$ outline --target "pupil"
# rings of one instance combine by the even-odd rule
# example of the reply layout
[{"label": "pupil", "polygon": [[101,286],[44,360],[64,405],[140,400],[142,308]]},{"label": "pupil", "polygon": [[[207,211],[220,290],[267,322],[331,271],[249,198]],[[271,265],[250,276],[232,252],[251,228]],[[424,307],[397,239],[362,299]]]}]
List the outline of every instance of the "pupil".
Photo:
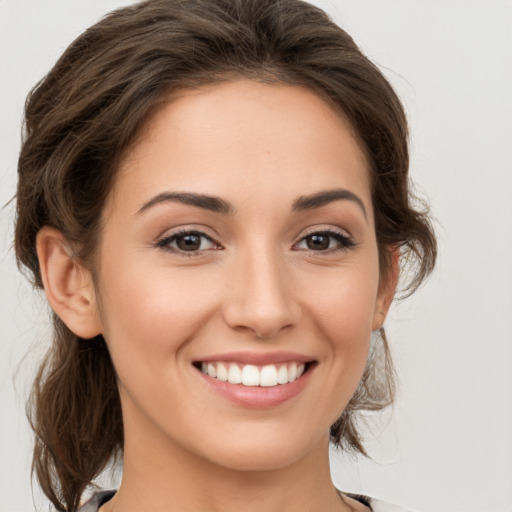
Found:
[{"label": "pupil", "polygon": [[177,245],[180,250],[189,251],[194,251],[199,249],[201,244],[201,237],[198,235],[185,235],[177,238]]},{"label": "pupil", "polygon": [[307,241],[307,245],[310,250],[324,250],[329,248],[329,235],[316,234],[308,237]]}]

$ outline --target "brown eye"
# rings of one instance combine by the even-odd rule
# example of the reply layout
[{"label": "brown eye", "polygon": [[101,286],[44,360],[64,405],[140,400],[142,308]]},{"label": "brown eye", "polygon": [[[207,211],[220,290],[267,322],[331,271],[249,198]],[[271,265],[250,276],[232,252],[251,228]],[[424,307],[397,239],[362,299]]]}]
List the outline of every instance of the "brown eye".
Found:
[{"label": "brown eye", "polygon": [[332,236],[331,238],[328,234],[316,234],[309,236],[305,239],[307,248],[314,251],[321,251],[329,249]]},{"label": "brown eye", "polygon": [[183,251],[198,251],[201,247],[201,236],[196,234],[186,234],[188,235],[183,235],[176,238],[176,244],[177,248]]},{"label": "brown eye", "polygon": [[157,246],[169,251],[176,253],[197,253],[214,249],[220,249],[219,245],[214,242],[210,237],[203,233],[194,231],[182,232],[172,234],[164,238],[157,243]]},{"label": "brown eye", "polygon": [[321,252],[330,253],[342,250],[350,249],[356,245],[354,241],[349,236],[337,231],[328,231],[324,232],[320,231],[308,235],[301,239],[294,247],[297,250],[306,250],[314,252]]}]

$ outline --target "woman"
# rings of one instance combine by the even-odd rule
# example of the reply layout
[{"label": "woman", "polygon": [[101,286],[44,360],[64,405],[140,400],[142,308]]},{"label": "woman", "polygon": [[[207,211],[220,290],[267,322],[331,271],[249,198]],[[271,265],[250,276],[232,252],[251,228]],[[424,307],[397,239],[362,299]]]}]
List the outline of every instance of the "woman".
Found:
[{"label": "woman", "polygon": [[122,455],[123,479],[118,492],[99,493],[82,509],[87,512],[256,510],[384,510],[382,502],[339,492],[329,479],[328,440],[345,449],[365,453],[356,425],[356,411],[382,409],[393,400],[393,372],[382,325],[395,293],[401,267],[414,269],[403,289],[411,294],[433,268],[437,248],[427,215],[413,208],[408,186],[407,124],[402,107],[390,85],[347,35],[320,10],[298,0],[152,0],[114,12],[80,36],[32,92],[26,105],[26,134],[19,161],[16,244],[17,259],[32,272],[35,285],[43,288],[54,312],[55,343],[37,375],[33,391],[34,469],[42,488],[58,510],[77,510],[83,491],[109,462]]}]

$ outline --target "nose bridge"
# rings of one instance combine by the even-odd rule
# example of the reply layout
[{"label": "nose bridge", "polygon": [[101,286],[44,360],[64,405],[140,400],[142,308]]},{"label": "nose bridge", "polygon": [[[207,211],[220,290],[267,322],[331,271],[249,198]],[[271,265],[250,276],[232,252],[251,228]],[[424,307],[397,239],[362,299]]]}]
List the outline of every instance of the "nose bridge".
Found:
[{"label": "nose bridge", "polygon": [[247,246],[238,252],[233,264],[230,284],[224,311],[226,321],[232,328],[252,330],[259,338],[270,337],[276,334],[281,330],[295,323],[299,315],[299,308],[293,296],[292,284],[288,278],[283,259],[276,247],[260,240]]}]

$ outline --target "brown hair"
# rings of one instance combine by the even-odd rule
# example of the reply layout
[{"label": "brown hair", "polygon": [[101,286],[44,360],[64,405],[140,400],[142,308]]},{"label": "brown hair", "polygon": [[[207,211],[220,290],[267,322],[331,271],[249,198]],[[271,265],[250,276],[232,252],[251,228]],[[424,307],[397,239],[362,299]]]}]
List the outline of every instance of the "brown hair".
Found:
[{"label": "brown hair", "polygon": [[[401,247],[401,261],[409,261],[414,267],[404,288],[406,294],[413,292],[433,269],[437,246],[426,212],[417,210],[408,185],[408,129],[402,105],[382,73],[362,54],[349,35],[331,21],[322,10],[299,0],[149,0],[111,13],[78,37],[69,47],[50,72],[30,93],[25,108],[25,134],[18,167],[17,212],[15,246],[19,264],[28,267],[36,287],[43,287],[35,245],[36,234],[45,225],[57,227],[78,251],[77,258],[92,269],[94,252],[101,233],[100,216],[120,162],[147,122],[173,91],[243,77],[258,80],[304,85],[318,93],[346,115],[366,151],[371,167],[375,221],[382,279],[386,279],[390,266],[388,246]],[[36,435],[33,466],[43,490],[59,511],[76,511],[82,492],[115,455],[122,453],[123,427],[114,369],[102,335],[88,341],[75,336],[55,314],[53,344],[37,375],[31,398],[31,422]],[[381,409],[393,401],[394,377],[385,336],[372,348],[360,386],[341,417],[331,428],[332,439],[340,446],[365,453],[355,423],[355,411]]]}]

